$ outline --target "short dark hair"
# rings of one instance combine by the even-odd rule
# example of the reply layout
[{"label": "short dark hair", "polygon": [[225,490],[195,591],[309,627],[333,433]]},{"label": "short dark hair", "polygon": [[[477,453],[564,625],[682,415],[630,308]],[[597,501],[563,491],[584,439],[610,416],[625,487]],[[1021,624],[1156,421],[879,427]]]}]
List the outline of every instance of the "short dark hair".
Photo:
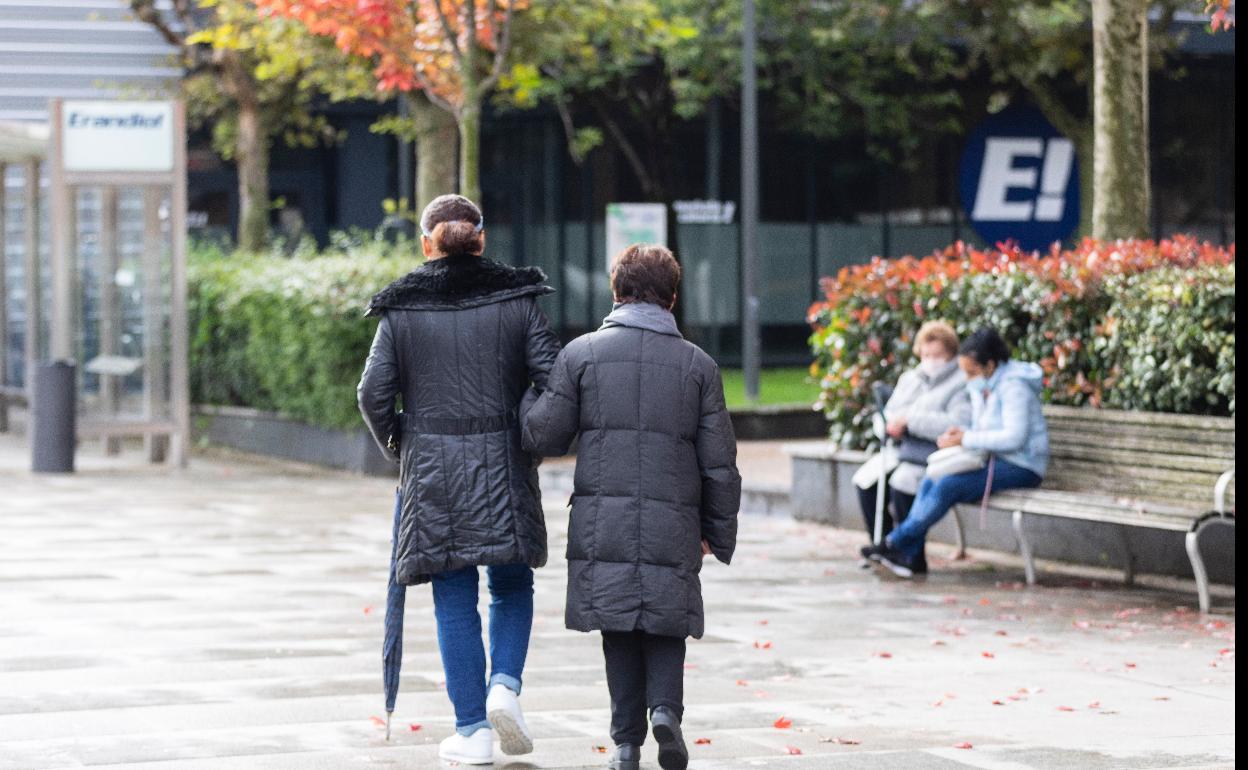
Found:
[{"label": "short dark hair", "polygon": [[652,303],[668,308],[674,303],[681,276],[681,267],[671,251],[663,246],[652,244],[631,244],[614,258],[610,277],[612,290],[617,302],[624,303],[639,302]]},{"label": "short dark hair", "polygon": [[1010,359],[1010,351],[1007,345],[998,332],[993,327],[982,327],[965,339],[960,345],[959,354],[973,359],[982,366],[986,366],[989,362],[1004,363]]}]

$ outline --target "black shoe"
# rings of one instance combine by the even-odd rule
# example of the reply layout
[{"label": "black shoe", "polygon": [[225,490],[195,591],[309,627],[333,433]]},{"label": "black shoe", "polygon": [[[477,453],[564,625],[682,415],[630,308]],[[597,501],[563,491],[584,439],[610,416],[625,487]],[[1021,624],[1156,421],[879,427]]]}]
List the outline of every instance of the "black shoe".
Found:
[{"label": "black shoe", "polygon": [[632,744],[620,744],[616,748],[614,753],[608,764],[608,770],[639,770],[640,766],[640,747]]},{"label": "black shoe", "polygon": [[658,744],[658,759],[660,767],[664,770],[686,770],[689,760],[688,750],[683,739],[679,718],[668,708],[660,706],[655,708],[651,716],[652,732]]},{"label": "black shoe", "polygon": [[875,561],[896,576],[905,579],[909,579],[919,575],[927,574],[927,566],[925,558],[921,555],[916,558],[912,558],[888,544],[879,549]]},{"label": "black shoe", "polygon": [[867,570],[873,566],[873,562],[878,561],[878,555],[879,547],[874,545],[865,545],[860,548],[860,552],[861,560],[858,565],[860,569]]}]

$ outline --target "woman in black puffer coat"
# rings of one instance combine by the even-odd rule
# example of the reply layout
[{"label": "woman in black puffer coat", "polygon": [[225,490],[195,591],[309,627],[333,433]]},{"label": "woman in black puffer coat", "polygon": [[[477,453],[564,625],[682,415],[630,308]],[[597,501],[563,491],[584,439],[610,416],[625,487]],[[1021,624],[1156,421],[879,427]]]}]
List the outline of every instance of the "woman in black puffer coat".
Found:
[{"label": "woman in black puffer coat", "polygon": [[[373,296],[367,313],[381,318],[358,390],[360,412],[383,452],[399,462],[401,510],[396,547],[396,577],[401,584],[432,582],[439,641],[449,694],[456,710],[457,733],[442,744],[442,758],[475,764],[491,761],[495,729],[506,753],[529,752],[533,746],[516,701],[532,623],[532,569],[546,564],[546,533],[537,478],[537,458],[522,450],[517,409],[527,387],[543,387],[560,346],[536,300],[552,291],[539,268],[513,268],[484,258],[483,218],[477,206],[463,196],[447,195],[430,202],[421,218],[426,263]],[[490,631],[492,673],[487,683],[477,599],[478,566],[487,566],[492,597]]]},{"label": "woman in black puffer coat", "polygon": [[611,735],[617,747],[607,766],[612,770],[638,770],[648,708],[662,769],[686,769],[689,756],[679,726],[683,713],[683,671],[686,637],[702,637],[705,623],[699,574],[705,554],[729,563],[735,550],[741,481],[736,464],[736,444],[718,367],[709,355],[682,337],[673,314],[681,268],[670,251],[663,246],[638,244],[626,248],[615,260],[610,281],[616,305],[599,330],[572,341],[557,357],[544,393],[529,393],[522,408],[524,447],[548,456],[566,453],[574,436],[579,436],[567,547],[568,573],[566,626],[579,631],[601,630],[612,711]]}]

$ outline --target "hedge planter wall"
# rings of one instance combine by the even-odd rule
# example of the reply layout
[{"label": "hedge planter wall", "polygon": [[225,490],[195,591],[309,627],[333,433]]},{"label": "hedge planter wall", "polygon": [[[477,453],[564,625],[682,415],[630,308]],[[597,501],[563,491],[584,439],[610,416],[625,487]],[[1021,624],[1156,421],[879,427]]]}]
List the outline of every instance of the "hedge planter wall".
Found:
[{"label": "hedge planter wall", "polygon": [[357,243],[347,241],[318,254],[313,250],[292,256],[224,254],[203,248],[193,253],[189,269],[191,389],[193,403],[249,407],[274,412],[313,425],[328,428],[359,428],[355,389],[378,321],[363,317],[366,302],[373,293],[417,266],[418,247],[364,241]]},{"label": "hedge planter wall", "polygon": [[846,268],[822,283],[826,298],[810,307],[812,375],[821,378],[820,406],[829,420],[832,441],[849,449],[870,445],[871,385],[874,381],[894,382],[904,370],[917,363],[910,350],[913,336],[924,321],[943,318],[963,336],[984,325],[999,329],[1019,359],[1038,362],[1046,371],[1044,398],[1049,403],[1233,416],[1235,409],[1235,251],[1177,235],[1170,240],[1084,241],[1076,248],[1037,255],[1006,244],[980,252],[960,242],[932,256],[883,260]]}]

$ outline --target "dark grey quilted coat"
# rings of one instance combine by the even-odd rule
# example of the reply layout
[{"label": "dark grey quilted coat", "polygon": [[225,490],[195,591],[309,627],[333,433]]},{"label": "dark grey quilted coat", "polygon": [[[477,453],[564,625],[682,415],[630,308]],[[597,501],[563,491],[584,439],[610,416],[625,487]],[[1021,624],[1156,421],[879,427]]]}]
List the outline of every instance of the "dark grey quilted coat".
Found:
[{"label": "dark grey quilted coat", "polygon": [[[397,579],[404,584],[425,583],[431,574],[466,566],[520,563],[541,567],[547,559],[546,531],[540,501],[535,457],[521,448],[518,406],[529,384],[542,388],[560,347],[536,298],[553,290],[544,284],[545,276],[537,268],[514,268],[475,256],[452,256],[426,263],[373,296],[367,314],[382,317],[357,391],[360,411],[383,452],[399,462],[402,505],[397,550]],[[402,412],[396,412],[396,397],[401,398]]]},{"label": "dark grey quilted coat", "polygon": [[525,448],[547,455],[565,454],[574,435],[579,434],[567,553],[569,572],[565,624],[573,630],[642,631],[658,635],[701,637],[705,626],[699,574],[702,565],[701,540],[706,538],[715,556],[727,564],[735,550],[740,490],[734,433],[725,406],[719,368],[706,353],[680,336],[671,314],[654,305],[623,305],[609,315],[602,329],[572,341],[557,358],[545,392],[535,401],[527,398],[523,416]]}]

